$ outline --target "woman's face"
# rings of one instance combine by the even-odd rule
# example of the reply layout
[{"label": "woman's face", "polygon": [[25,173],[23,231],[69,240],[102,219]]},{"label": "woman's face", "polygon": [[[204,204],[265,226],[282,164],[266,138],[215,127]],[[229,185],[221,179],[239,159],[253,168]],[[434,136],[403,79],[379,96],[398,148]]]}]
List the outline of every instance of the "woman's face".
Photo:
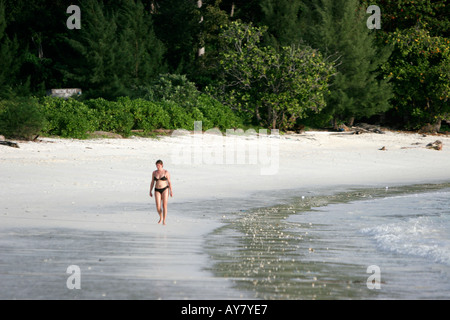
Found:
[{"label": "woman's face", "polygon": [[162,164],[156,164],[157,169],[160,170],[164,167],[163,166]]}]

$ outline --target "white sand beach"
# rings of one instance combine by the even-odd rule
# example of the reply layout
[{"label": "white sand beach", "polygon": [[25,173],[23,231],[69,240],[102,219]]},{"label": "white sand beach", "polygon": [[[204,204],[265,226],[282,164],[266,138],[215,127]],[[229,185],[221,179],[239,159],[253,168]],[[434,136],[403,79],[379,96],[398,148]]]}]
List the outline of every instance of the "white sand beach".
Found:
[{"label": "white sand beach", "polygon": [[[211,274],[203,270],[208,258],[201,250],[203,235],[221,224],[221,219],[227,210],[227,199],[242,199],[257,194],[270,194],[271,190],[330,188],[337,186],[366,186],[389,187],[395,185],[448,182],[450,178],[450,137],[388,131],[384,134],[368,133],[357,135],[316,132],[268,137],[233,137],[204,135],[195,140],[193,135],[164,136],[157,139],[146,138],[74,140],[70,139],[42,138],[40,142],[19,142],[20,149],[0,145],[0,189],[3,193],[0,208],[0,299],[114,298],[125,299],[238,298],[225,281],[214,279]],[[152,172],[158,159],[164,160],[164,168],[171,173],[174,197],[169,199],[167,226],[159,225],[153,198],[148,195]],[[66,289],[68,265],[80,265],[83,278],[81,291]],[[206,290],[201,286],[208,281],[222,288],[222,295],[214,295],[218,290]],[[426,149],[426,145],[438,140],[443,143],[443,150]],[[235,156],[242,147],[247,148],[247,157],[240,163]],[[138,284],[143,279],[151,283],[151,288],[140,288]],[[110,286],[97,279],[113,279]]]}]

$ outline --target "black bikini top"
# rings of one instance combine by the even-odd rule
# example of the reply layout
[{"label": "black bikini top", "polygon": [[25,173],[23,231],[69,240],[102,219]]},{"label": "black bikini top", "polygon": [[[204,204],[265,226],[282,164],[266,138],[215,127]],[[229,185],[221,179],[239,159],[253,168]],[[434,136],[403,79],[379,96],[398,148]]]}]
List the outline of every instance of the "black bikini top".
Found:
[{"label": "black bikini top", "polygon": [[157,182],[159,180],[166,181],[167,179],[167,177],[166,176],[162,176],[164,177],[157,179],[159,178],[154,177],[154,178]]}]

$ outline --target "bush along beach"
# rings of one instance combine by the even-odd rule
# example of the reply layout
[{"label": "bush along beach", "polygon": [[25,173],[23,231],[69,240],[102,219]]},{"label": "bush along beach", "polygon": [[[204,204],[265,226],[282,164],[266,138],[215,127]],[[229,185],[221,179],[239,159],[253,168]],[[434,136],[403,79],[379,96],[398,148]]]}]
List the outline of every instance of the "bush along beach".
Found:
[{"label": "bush along beach", "polygon": [[[215,127],[223,130],[235,127],[242,127],[242,121],[233,113],[229,107],[223,105],[215,99],[204,95],[200,95],[198,106],[188,109],[173,101],[167,100],[155,102],[142,99],[132,99],[128,97],[121,97],[113,101],[108,101],[102,98],[92,99],[81,102],[74,99],[66,99],[51,97],[45,97],[37,107],[35,113],[29,116],[42,118],[44,124],[40,132],[44,135],[57,136],[83,139],[89,137],[89,132],[102,131],[116,133],[126,137],[134,133],[150,134],[157,129],[165,129],[172,130],[179,129],[194,130],[194,121],[202,121],[204,130]],[[9,136],[15,136],[13,130],[4,133]]]},{"label": "bush along beach", "polygon": [[[242,127],[244,122],[229,108],[210,95],[199,92],[191,82],[187,81],[185,76],[173,75],[162,75],[157,84],[144,88],[135,89],[145,98],[119,97],[113,100],[107,100],[103,98],[94,98],[85,100],[72,98],[67,99],[48,96],[40,98],[23,98],[5,99],[0,102],[0,133],[6,137],[13,138],[29,139],[38,135],[83,139],[91,137],[93,132],[100,131],[115,133],[125,137],[135,134],[151,135],[154,130],[161,129],[173,130],[178,129],[194,130],[194,121],[202,121],[204,130],[216,127],[223,131],[229,128]],[[179,81],[186,81],[183,86],[174,86],[172,82]]]}]

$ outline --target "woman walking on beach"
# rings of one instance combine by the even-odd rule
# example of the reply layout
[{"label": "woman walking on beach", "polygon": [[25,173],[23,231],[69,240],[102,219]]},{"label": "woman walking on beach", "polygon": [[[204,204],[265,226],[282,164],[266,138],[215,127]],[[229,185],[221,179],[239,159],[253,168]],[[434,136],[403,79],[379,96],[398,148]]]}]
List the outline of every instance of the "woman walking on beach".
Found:
[{"label": "woman walking on beach", "polygon": [[[170,174],[167,170],[163,169],[163,163],[161,159],[156,162],[157,171],[156,169],[152,174],[152,179],[150,187],[150,197],[153,197],[152,192],[153,187],[155,184],[155,198],[156,206],[160,219],[157,224],[163,223],[164,226],[165,224],[167,213],[167,207],[169,192],[171,197],[173,196],[171,183],[170,178]],[[162,203],[162,208],[160,207]]]}]

